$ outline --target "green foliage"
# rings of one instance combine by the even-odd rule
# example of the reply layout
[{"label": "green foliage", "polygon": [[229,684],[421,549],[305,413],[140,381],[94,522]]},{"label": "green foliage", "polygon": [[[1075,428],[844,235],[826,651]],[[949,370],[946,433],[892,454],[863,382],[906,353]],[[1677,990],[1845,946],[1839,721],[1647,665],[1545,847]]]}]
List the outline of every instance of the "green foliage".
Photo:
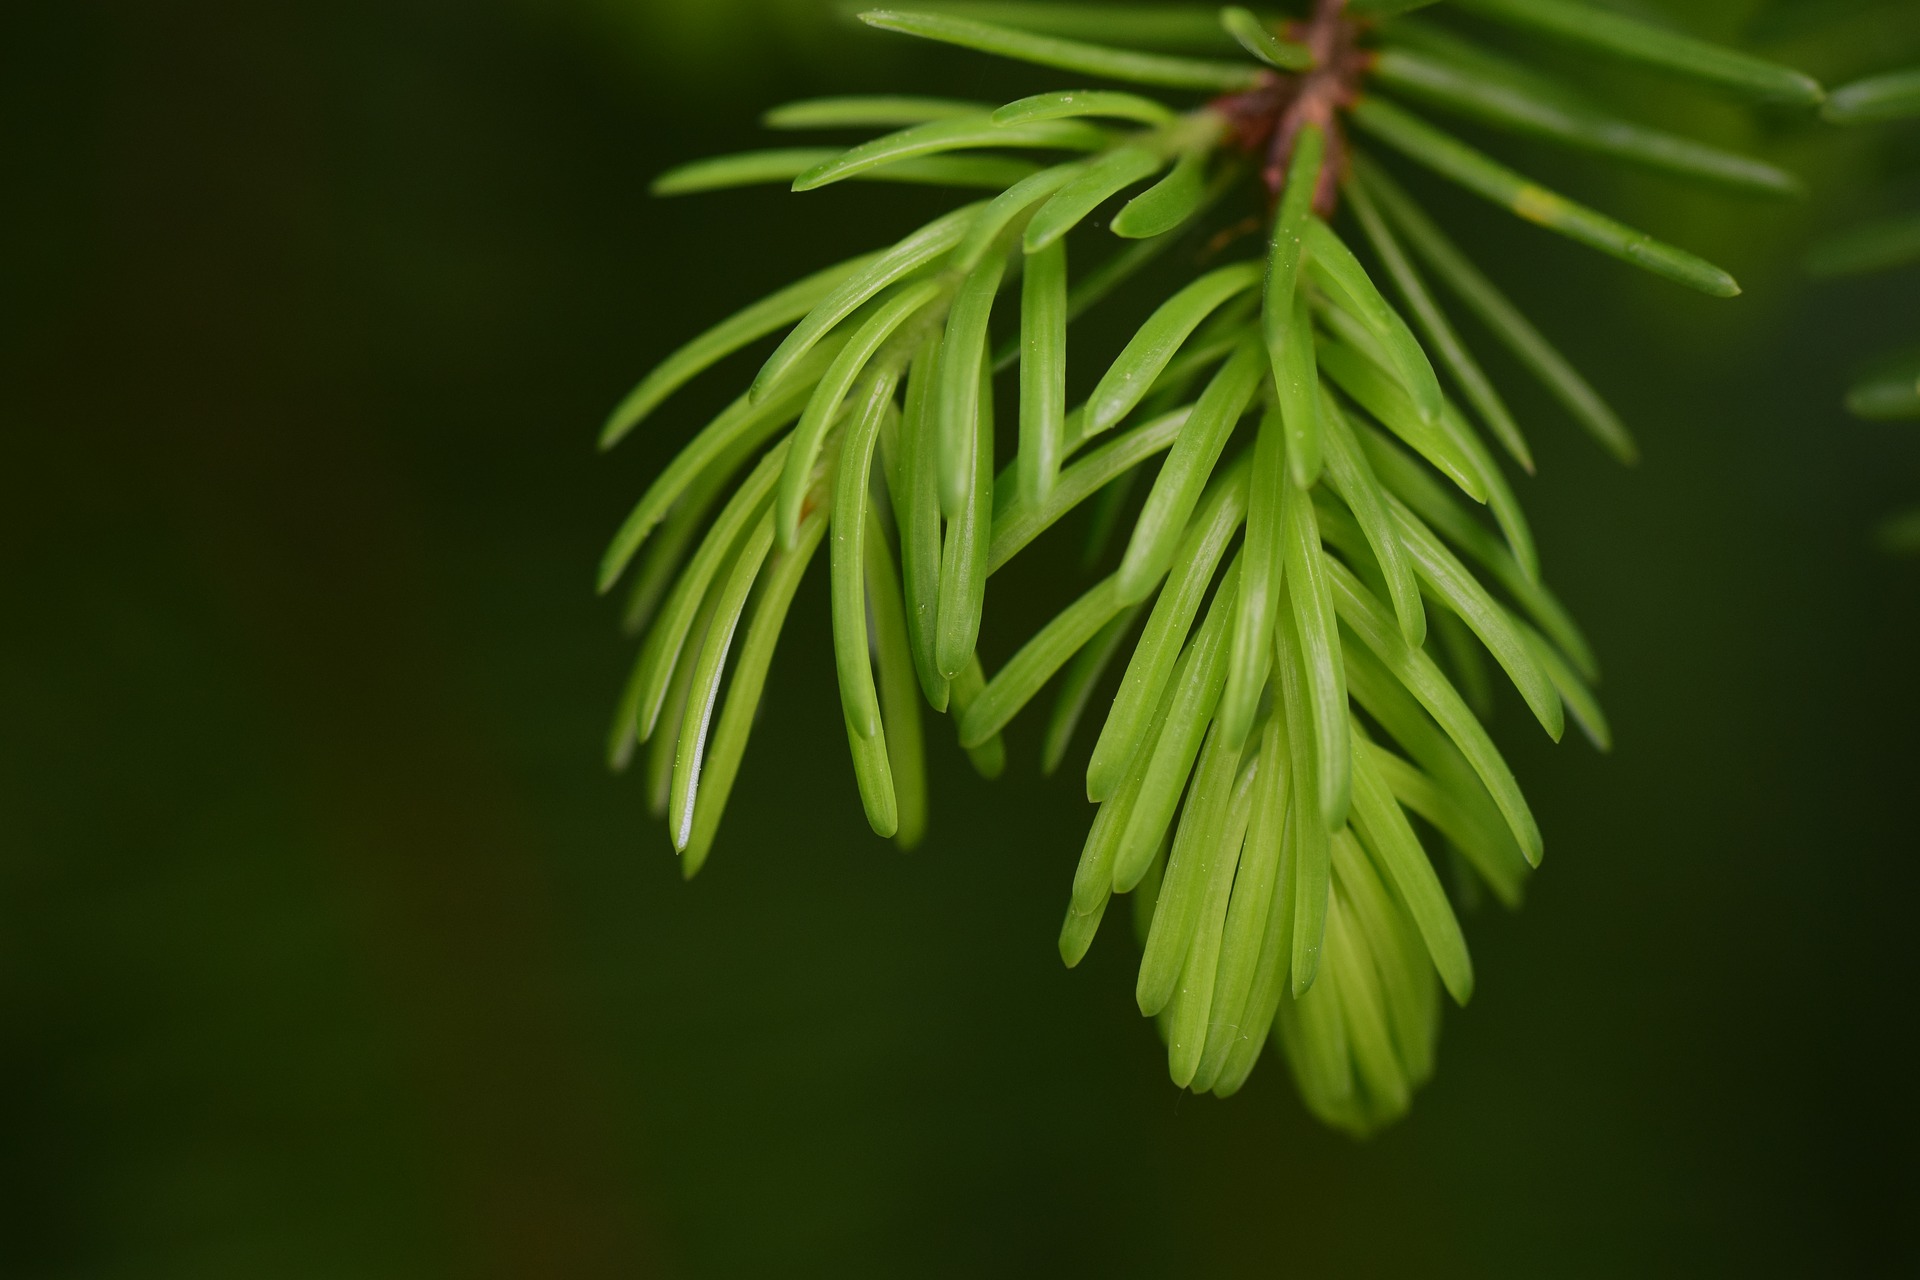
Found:
[{"label": "green foliage", "polygon": [[[1920,264],[1920,214],[1909,213],[1850,229],[1817,245],[1807,259],[1808,270],[1818,277],[1838,277],[1894,270]],[[1837,89],[1822,112],[1827,120],[1844,125],[1920,118],[1920,71],[1919,67],[1860,80]],[[1875,420],[1920,420],[1920,352],[1906,352],[1877,361],[1853,384],[1846,397],[1847,408],[1859,417]],[[1889,552],[1906,555],[1920,554],[1920,508],[1887,517],[1879,531],[1879,542]]]},{"label": "green foliage", "polygon": [[[1432,1070],[1442,990],[1464,1004],[1475,983],[1465,933],[1428,850],[1450,847],[1501,902],[1515,904],[1545,842],[1521,787],[1474,710],[1488,658],[1553,740],[1570,716],[1602,750],[1610,743],[1592,650],[1542,580],[1539,553],[1492,443],[1529,472],[1534,458],[1512,412],[1445,307],[1463,303],[1608,451],[1630,460],[1632,439],[1600,397],[1348,129],[1538,225],[1709,296],[1737,295],[1734,279],[1708,261],[1549,191],[1378,92],[1503,129],[1722,186],[1787,195],[1796,180],[1763,162],[1613,118],[1557,84],[1430,22],[1391,16],[1422,5],[1323,3],[1289,23],[1233,6],[1199,24],[1195,11],[958,4],[861,14],[868,25],[1102,80],[1217,95],[1197,106],[1093,87],[1041,93],[998,108],[925,98],[824,99],[774,110],[773,126],[898,128],[846,151],[762,153],[675,171],[663,193],[779,176],[802,192],[849,177],[996,186],[999,195],[948,214],[882,252],[815,274],[696,339],[643,382],[607,425],[610,445],[721,356],[792,325],[747,395],[698,437],[643,498],[602,565],[610,589],[653,538],[640,590],[651,602],[730,479],[766,450],[695,549],[651,625],[613,733],[616,765],[641,741],[674,738],[666,810],[689,876],[710,848],[793,587],[814,547],[828,539],[837,672],[857,785],[875,831],[910,846],[926,821],[919,698],[955,719],[959,741],[989,775],[1005,762],[1000,734],[1064,671],[1042,754],[1049,772],[1060,764],[1139,625],[1085,767],[1091,822],[1059,939],[1068,965],[1087,954],[1115,893],[1135,895],[1139,1009],[1160,1023],[1176,1085],[1226,1096],[1240,1089],[1271,1038],[1316,1115],[1360,1133],[1400,1116]],[[1477,16],[1751,99],[1811,108],[1823,93],[1798,72],[1564,0],[1462,0]],[[988,679],[977,654],[993,574],[1090,498],[1108,528],[1145,488],[1119,559]],[[1068,408],[1071,324],[1175,243],[1233,227],[1214,212],[1248,188],[1269,201],[1258,240],[1216,237],[1228,255],[1154,308],[1079,405]],[[994,377],[1018,364],[1014,456],[996,454]],[[757,595],[744,652],[720,704],[728,646]],[[992,325],[1012,310],[1020,337],[996,358]],[[1086,226],[1117,201],[1117,250]]]},{"label": "green foliage", "polygon": [[1836,90],[1821,112],[1832,123],[1853,124],[1901,119],[1920,115],[1920,67],[1855,81]]}]

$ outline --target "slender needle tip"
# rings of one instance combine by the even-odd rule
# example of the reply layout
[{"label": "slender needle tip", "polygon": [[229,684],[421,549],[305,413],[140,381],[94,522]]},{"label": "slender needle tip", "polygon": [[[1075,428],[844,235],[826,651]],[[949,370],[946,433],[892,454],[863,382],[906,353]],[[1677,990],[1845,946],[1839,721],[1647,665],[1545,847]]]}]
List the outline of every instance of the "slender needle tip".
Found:
[{"label": "slender needle tip", "polygon": [[624,403],[615,409],[604,424],[598,438],[598,449],[603,452],[611,450],[647,418],[651,412],[650,408],[636,414],[629,404]]}]

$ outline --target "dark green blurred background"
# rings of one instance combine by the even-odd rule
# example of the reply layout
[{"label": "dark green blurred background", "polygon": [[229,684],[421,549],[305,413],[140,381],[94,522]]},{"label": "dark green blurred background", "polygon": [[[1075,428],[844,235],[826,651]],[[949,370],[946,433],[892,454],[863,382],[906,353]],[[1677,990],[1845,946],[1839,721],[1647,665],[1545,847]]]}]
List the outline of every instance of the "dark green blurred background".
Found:
[{"label": "dark green blurred background", "polygon": [[[1447,1023],[1439,1074],[1406,1123],[1362,1145],[1310,1123],[1272,1060],[1231,1104],[1175,1093],[1156,1036],[1132,1009],[1132,944],[1112,927],[1078,973],[1060,968],[1053,938],[1088,812],[1072,779],[1035,780],[1036,732],[1017,728],[1008,780],[979,783],[935,722],[935,835],[909,857],[867,835],[844,760],[819,579],[808,583],[713,864],[686,886],[632,779],[608,777],[599,744],[628,650],[590,581],[601,544],[652,472],[752,364],[702,383],[610,460],[591,450],[600,415],[671,344],[777,283],[906,230],[949,198],[870,188],[650,202],[645,183],[672,162],[756,144],[755,114],[781,99],[852,87],[1018,95],[1061,79],[827,28],[803,0],[291,0],[282,4],[73,2],[5,5],[0,37],[0,1274],[9,1277],[514,1277],[850,1275],[1327,1276],[1893,1275],[1920,1266],[1913,1057],[1920,570],[1871,549],[1874,518],[1920,491],[1920,441],[1843,417],[1838,394],[1851,363],[1920,329],[1913,278],[1810,289],[1793,266],[1806,234],[1920,198],[1912,138],[1848,135],[1701,107],[1700,128],[1771,148],[1822,188],[1806,206],[1748,205],[1502,143],[1541,174],[1734,268],[1749,292],[1734,304],[1697,299],[1434,190],[1433,205],[1609,393],[1643,439],[1644,465],[1615,469],[1503,365],[1543,463],[1525,489],[1552,580],[1602,648],[1617,754],[1544,744],[1509,703],[1497,724],[1548,830],[1549,858],[1523,913],[1471,919],[1481,992]],[[1835,79],[1916,51],[1920,6],[1803,5],[1770,15],[1722,2],[1673,6],[1706,34],[1752,33]],[[995,587],[989,667],[1064,597],[1077,549],[1061,538]],[[1625,74],[1602,86],[1658,120],[1702,101]],[[1151,301],[1135,294],[1113,309],[1116,332]]]}]

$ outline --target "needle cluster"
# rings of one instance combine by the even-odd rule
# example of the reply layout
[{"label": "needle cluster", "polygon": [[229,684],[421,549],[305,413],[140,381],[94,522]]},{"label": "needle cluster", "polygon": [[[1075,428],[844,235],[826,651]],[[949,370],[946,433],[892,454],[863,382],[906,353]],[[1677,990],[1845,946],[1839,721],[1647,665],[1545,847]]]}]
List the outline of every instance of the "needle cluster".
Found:
[{"label": "needle cluster", "polygon": [[[1832,278],[1892,271],[1920,264],[1920,213],[1906,213],[1849,229],[1819,244],[1808,258],[1808,267],[1815,275]],[[1837,89],[1823,108],[1823,116],[1833,124],[1852,125],[1920,119],[1920,67],[1865,78]],[[1920,345],[1879,358],[1855,382],[1845,398],[1850,412],[1870,420],[1920,420]],[[1920,555],[1920,506],[1886,517],[1880,528],[1881,543],[1891,551]]]},{"label": "needle cluster", "polygon": [[[825,546],[841,704],[856,784],[875,832],[911,846],[928,820],[922,737],[927,712],[947,714],[983,773],[1004,767],[1003,730],[1051,683],[1059,686],[1042,753],[1049,772],[1067,760],[1083,721],[1095,737],[1084,773],[1094,811],[1059,940],[1068,965],[1085,955],[1116,895],[1128,895],[1141,947],[1137,1004],[1160,1025],[1176,1085],[1226,1096],[1240,1088],[1271,1041],[1317,1115],[1359,1133],[1398,1117],[1431,1070],[1443,994],[1464,1004],[1475,978],[1455,900],[1482,891],[1515,905],[1545,846],[1527,799],[1482,722],[1495,668],[1554,740],[1569,718],[1605,749],[1594,653],[1552,592],[1508,472],[1534,469],[1527,437],[1454,319],[1457,309],[1515,357],[1607,451],[1630,461],[1632,437],[1598,393],[1421,207],[1392,169],[1410,162],[1537,226],[1719,298],[1740,292],[1725,270],[1531,180],[1428,119],[1429,110],[1727,187],[1787,195],[1796,180],[1762,161],[1617,117],[1574,90],[1393,0],[1321,0],[1307,13],[955,4],[861,14],[869,26],[1052,68],[1085,85],[1000,105],[920,97],[838,98],[782,106],[766,118],[776,130],[885,130],[857,146],[785,148],[701,161],[659,179],[667,195],[778,180],[802,192],[849,180],[926,183],[987,193],[877,252],[827,268],[744,310],[666,359],[613,414],[603,440],[612,447],[684,384],[729,353],[784,332],[753,384],[656,479],[618,533],[602,565],[602,590],[634,577],[628,623],[645,638],[610,741],[616,766],[647,746],[650,790],[690,876],[710,853],[797,583]],[[1570,0],[1456,0],[1447,9],[1764,102],[1817,106],[1823,91],[1799,73]],[[1089,501],[1101,531],[1132,519],[1115,564],[989,677],[977,652],[993,574]],[[1073,323],[1155,259],[1203,242],[1213,259],[1149,313],[1117,357],[1077,378],[1068,356]],[[1259,236],[1216,235],[1251,194]]]}]

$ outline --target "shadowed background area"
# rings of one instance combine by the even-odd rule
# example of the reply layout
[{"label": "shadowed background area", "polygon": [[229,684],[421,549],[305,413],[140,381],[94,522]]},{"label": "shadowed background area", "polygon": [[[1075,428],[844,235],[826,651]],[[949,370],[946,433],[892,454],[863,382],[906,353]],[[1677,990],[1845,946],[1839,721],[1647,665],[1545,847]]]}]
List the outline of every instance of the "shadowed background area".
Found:
[{"label": "shadowed background area", "polygon": [[[1888,1275],[1916,1265],[1912,1020],[1920,567],[1875,553],[1870,525],[1920,491],[1920,441],[1839,411],[1849,367],[1920,330],[1908,277],[1811,288],[1794,265],[1807,233],[1920,201],[1912,133],[1846,134],[1741,114],[1624,73],[1603,89],[1799,167],[1823,194],[1803,205],[1749,204],[1501,144],[1547,178],[1730,266],[1749,290],[1733,304],[1689,297],[1422,183],[1436,210],[1611,396],[1644,445],[1639,469],[1614,468],[1509,367],[1499,366],[1543,464],[1523,489],[1552,581],[1601,648],[1617,753],[1545,744],[1510,698],[1495,722],[1546,828],[1549,856],[1523,912],[1469,918],[1480,993],[1446,1022],[1439,1072],[1407,1122],[1361,1145],[1311,1123],[1274,1059],[1232,1103],[1178,1095],[1132,998],[1133,943],[1112,922],[1078,972],[1061,969],[1053,941],[1089,812],[1072,777],[1038,780],[1036,726],[1016,726],[1008,778],[983,784],[933,720],[934,832],[909,856],[867,834],[845,760],[819,571],[806,583],[712,864],[685,885],[635,780],[606,773],[600,742],[629,651],[591,577],[601,546],[648,478],[753,366],[738,360],[690,390],[609,459],[591,449],[604,410],[678,340],[786,280],[918,226],[949,194],[865,188],[650,201],[648,179],[685,158],[756,145],[761,108],[827,90],[896,88],[1010,98],[1062,79],[837,28],[801,0],[362,0],[8,5],[0,21],[0,583],[0,1273],[11,1277],[1192,1276]],[[1901,6],[1689,4],[1705,34],[1753,33],[1833,79],[1920,53],[1920,21]],[[1080,582],[1075,532],[1045,541],[990,594],[986,665],[1000,663]],[[1111,350],[1152,290],[1120,298],[1084,350]]]}]

